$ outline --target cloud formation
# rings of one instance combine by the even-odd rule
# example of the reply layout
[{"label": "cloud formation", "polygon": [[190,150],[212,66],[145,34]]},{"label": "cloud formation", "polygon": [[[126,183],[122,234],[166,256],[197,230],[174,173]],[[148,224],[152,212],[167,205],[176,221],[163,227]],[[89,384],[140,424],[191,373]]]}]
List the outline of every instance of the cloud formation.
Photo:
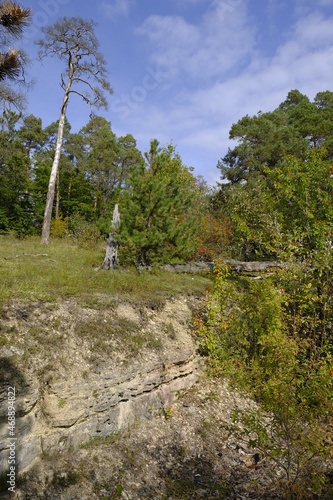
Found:
[{"label": "cloud formation", "polygon": [[109,18],[113,21],[116,21],[119,17],[128,15],[131,7],[135,2],[135,0],[114,0],[112,1],[103,1],[101,5],[101,9],[105,16]]},{"label": "cloud formation", "polygon": [[172,81],[176,78],[184,78],[206,81],[213,77],[222,77],[225,73],[238,67],[250,54],[255,40],[254,31],[246,16],[245,2],[238,0],[229,0],[225,2],[220,0],[212,3],[203,18],[201,24],[192,24],[180,16],[163,16],[153,15],[147,18],[137,33],[146,37],[154,48],[151,55],[151,61],[164,70]]},{"label": "cloud formation", "polygon": [[253,115],[260,111],[271,111],[283,101],[290,90],[296,88],[313,99],[316,93],[332,88],[333,76],[333,17],[328,17],[317,11],[309,15],[303,13],[279,41],[273,56],[266,57],[257,42],[258,33],[253,23],[253,15],[246,10],[246,5],[243,1],[233,11],[229,11],[222,16],[217,15],[222,4],[212,1],[200,24],[194,24],[180,16],[149,16],[137,32],[149,41],[151,48],[150,63],[162,68],[168,93],[159,88],[159,99],[141,103],[129,120],[135,128],[140,124],[140,136],[148,143],[153,131],[158,132],[160,139],[177,137],[177,142],[182,152],[190,148],[200,157],[207,159],[206,163],[201,162],[198,172],[212,182],[218,178],[218,171],[214,169],[219,158],[226,154],[229,143],[228,135],[231,125],[246,114]]}]

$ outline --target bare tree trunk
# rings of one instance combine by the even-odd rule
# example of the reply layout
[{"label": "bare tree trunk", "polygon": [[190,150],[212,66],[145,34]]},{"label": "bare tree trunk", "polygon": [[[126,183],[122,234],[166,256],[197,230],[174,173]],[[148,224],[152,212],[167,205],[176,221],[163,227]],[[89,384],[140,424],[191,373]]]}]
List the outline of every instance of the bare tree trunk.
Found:
[{"label": "bare tree trunk", "polygon": [[[225,260],[224,262],[229,267],[231,271],[239,273],[258,273],[271,270],[273,271],[277,269],[288,269],[288,262],[264,261],[251,261],[251,262],[231,260]],[[213,271],[215,266],[215,262],[191,262],[187,264],[169,264],[158,267],[161,269],[171,272],[187,273],[190,272]],[[151,270],[153,266],[145,265],[140,265],[138,268],[139,272],[146,270]]]},{"label": "bare tree trunk", "polygon": [[4,97],[3,101],[3,105],[2,122],[2,134],[4,134],[5,127],[6,111],[6,101]]},{"label": "bare tree trunk", "polygon": [[56,195],[56,210],[55,217],[57,220],[59,216],[59,212],[60,194],[60,185],[59,172],[59,168],[57,172],[56,186],[57,190]]},{"label": "bare tree trunk", "polygon": [[70,201],[71,195],[72,180],[73,176],[73,171],[71,171],[69,184],[68,189],[68,201]]},{"label": "bare tree trunk", "polygon": [[55,187],[58,171],[62,147],[63,141],[63,135],[65,119],[69,96],[69,92],[71,87],[72,81],[72,76],[70,76],[67,85],[65,93],[58,127],[58,131],[55,154],[50,177],[47,196],[45,210],[44,215],[42,232],[41,241],[42,244],[49,244],[51,220],[52,216],[53,204],[55,192]]},{"label": "bare tree trunk", "polygon": [[312,250],[312,244],[310,231],[309,227],[308,210],[308,198],[306,193],[306,204],[305,211],[303,208],[304,217],[305,215],[306,227],[307,237],[309,245],[310,250]]},{"label": "bare tree trunk", "polygon": [[55,187],[60,158],[63,140],[63,132],[67,106],[68,100],[68,94],[65,94],[63,105],[59,122],[57,139],[55,155],[52,167],[49,183],[45,209],[44,216],[42,232],[41,241],[42,244],[49,244],[50,233],[50,229],[52,214],[53,204],[55,192]]},{"label": "bare tree trunk", "polygon": [[[68,188],[68,192],[67,197],[69,203],[71,196],[71,191],[73,175],[73,170],[71,170],[69,184]],[[69,204],[67,205],[66,216],[69,216]]]},{"label": "bare tree trunk", "polygon": [[62,146],[65,118],[70,93],[75,93],[91,106],[95,105],[107,108],[107,102],[103,92],[113,93],[107,78],[106,64],[103,56],[98,51],[98,41],[94,32],[95,22],[84,20],[80,16],[68,18],[64,17],[44,30],[44,38],[36,41],[40,48],[39,55],[41,59],[49,55],[58,57],[66,63],[66,74],[68,78],[67,84],[61,74],[61,86],[64,91],[64,96],[60,115],[54,161],[52,167],[46,201],[41,240],[41,244],[49,244],[50,228],[55,191],[56,179]]},{"label": "bare tree trunk", "polygon": [[101,169],[98,170],[97,188],[95,200],[94,207],[94,211],[96,215],[97,210],[99,194],[100,190],[101,174]]},{"label": "bare tree trunk", "polygon": [[28,147],[27,155],[26,172],[26,180],[27,184],[25,190],[25,194],[27,198],[28,196],[28,187],[30,175],[30,153],[32,144],[32,140],[30,140]]},{"label": "bare tree trunk", "polygon": [[66,87],[61,111],[58,128],[58,132],[54,159],[51,172],[49,183],[44,216],[41,240],[41,244],[49,244],[52,213],[55,191],[55,187],[63,141],[64,124],[65,122],[67,106],[68,106],[69,95],[73,81],[74,75],[74,68],[76,57],[76,51],[74,54],[74,60],[70,62],[69,77]]}]

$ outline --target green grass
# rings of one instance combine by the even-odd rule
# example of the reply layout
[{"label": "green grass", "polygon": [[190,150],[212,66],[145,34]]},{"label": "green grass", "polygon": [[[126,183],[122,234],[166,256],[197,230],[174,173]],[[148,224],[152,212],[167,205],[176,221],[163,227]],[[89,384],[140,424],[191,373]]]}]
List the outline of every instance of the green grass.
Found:
[{"label": "green grass", "polygon": [[[211,282],[209,278],[204,276],[169,273],[158,270],[143,272],[140,276],[135,269],[119,269],[114,272],[109,271],[95,270],[103,261],[105,253],[105,245],[102,241],[92,249],[81,248],[69,239],[55,239],[47,246],[41,245],[38,237],[32,237],[22,241],[10,236],[0,236],[0,306],[14,298],[23,302],[40,301],[55,301],[59,299],[77,298],[84,303],[96,307],[106,304],[107,297],[117,297],[139,303],[158,305],[168,297],[175,297],[183,294],[188,295],[200,295],[209,287]],[[38,254],[47,254],[47,256],[35,256]],[[18,256],[18,258],[7,258]]]}]

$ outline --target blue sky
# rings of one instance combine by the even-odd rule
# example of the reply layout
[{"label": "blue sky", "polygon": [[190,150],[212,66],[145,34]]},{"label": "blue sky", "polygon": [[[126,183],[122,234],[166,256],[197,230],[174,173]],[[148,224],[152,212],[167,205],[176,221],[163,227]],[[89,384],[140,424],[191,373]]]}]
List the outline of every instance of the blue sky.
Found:
[{"label": "blue sky", "polygon": [[[228,139],[230,127],[244,115],[273,110],[286,96],[289,91],[296,88],[313,100],[317,92],[333,89],[333,0],[94,0],[39,0],[20,3],[33,8],[33,20],[22,41],[32,61],[29,73],[36,83],[28,94],[28,111],[43,119],[43,127],[58,119],[62,100],[62,93],[59,83],[63,63],[52,58],[41,64],[37,59],[34,41],[41,37],[41,27],[51,24],[60,16],[78,16],[98,22],[96,33],[100,43],[100,50],[106,58],[114,94],[109,100],[109,110],[98,112],[111,121],[113,131],[118,135],[133,134],[141,151],[147,151],[151,139],[157,138],[163,146],[172,141],[185,164],[194,167],[196,175],[201,175],[212,184],[220,178],[216,165],[232,143]],[[74,95],[68,106],[68,118],[75,133],[89,120],[89,107]]]}]

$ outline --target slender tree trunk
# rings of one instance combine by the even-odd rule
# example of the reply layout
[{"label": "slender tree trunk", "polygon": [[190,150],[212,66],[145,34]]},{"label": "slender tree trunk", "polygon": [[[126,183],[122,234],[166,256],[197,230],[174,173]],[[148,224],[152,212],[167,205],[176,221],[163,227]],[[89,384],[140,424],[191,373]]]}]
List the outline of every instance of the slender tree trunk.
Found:
[{"label": "slender tree trunk", "polygon": [[68,189],[68,201],[70,201],[71,197],[71,189],[72,185],[73,171],[71,171],[70,176],[69,184]]},{"label": "slender tree trunk", "polygon": [[4,134],[5,127],[6,111],[6,101],[7,100],[3,99],[3,108],[2,125],[2,134]]},{"label": "slender tree trunk", "polygon": [[55,192],[55,187],[63,141],[63,135],[66,113],[69,97],[70,90],[73,82],[74,72],[74,67],[75,59],[70,66],[70,72],[68,82],[66,86],[62,107],[59,121],[55,155],[52,167],[48,189],[43,224],[41,240],[41,244],[49,244],[51,222],[53,205]]},{"label": "slender tree trunk", "polygon": [[101,169],[98,170],[97,188],[96,196],[95,198],[94,209],[95,215],[97,211],[98,199],[100,190],[101,174]]},{"label": "slender tree trunk", "polygon": [[309,245],[310,250],[312,251],[312,246],[311,235],[309,227],[308,210],[308,197],[306,193],[306,206],[304,210],[303,208],[304,217],[305,215],[306,227],[307,237]]},{"label": "slender tree trunk", "polygon": [[32,145],[32,140],[30,140],[29,143],[27,155],[26,172],[26,179],[27,185],[26,183],[25,194],[27,198],[28,196],[28,188],[30,173],[30,153]]},{"label": "slender tree trunk", "polygon": [[[70,201],[71,195],[72,180],[73,176],[73,170],[71,170],[69,183],[68,190],[68,197],[67,195],[68,202]],[[68,203],[68,207],[66,212],[66,216],[69,216],[69,205]]]},{"label": "slender tree trunk", "polygon": [[60,194],[60,185],[59,172],[59,168],[57,172],[56,186],[57,190],[56,195],[56,212],[55,216],[57,220],[59,216],[59,212]]},{"label": "slender tree trunk", "polygon": [[65,94],[63,105],[59,122],[57,139],[55,155],[51,172],[45,208],[43,224],[41,240],[41,244],[48,244],[50,236],[50,229],[55,189],[57,174],[60,158],[63,140],[63,131],[65,119],[68,100],[68,94]]}]

